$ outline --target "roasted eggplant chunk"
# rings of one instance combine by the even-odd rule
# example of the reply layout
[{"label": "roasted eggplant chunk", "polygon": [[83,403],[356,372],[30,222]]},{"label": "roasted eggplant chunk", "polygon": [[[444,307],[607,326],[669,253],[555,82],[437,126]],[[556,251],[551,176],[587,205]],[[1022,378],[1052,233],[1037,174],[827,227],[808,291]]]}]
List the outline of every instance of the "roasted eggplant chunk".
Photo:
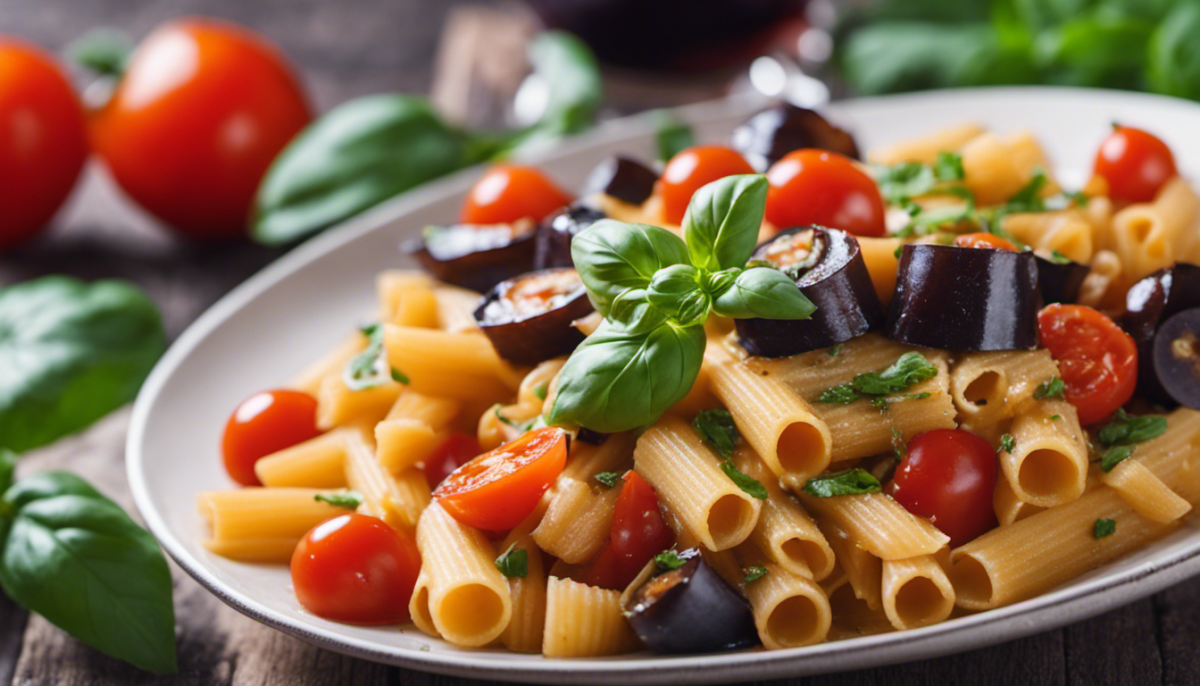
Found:
[{"label": "roasted eggplant chunk", "polygon": [[791,276],[800,290],[817,307],[809,320],[737,319],[735,323],[741,345],[752,354],[767,357],[783,357],[829,346],[856,337],[882,325],[885,314],[875,291],[856,239],[844,231],[816,227],[788,229],[760,245],[753,253],[751,263],[756,259],[766,262]]},{"label": "roasted eggplant chunk", "polygon": [[1039,289],[1044,305],[1055,303],[1077,303],[1080,288],[1090,269],[1087,265],[1072,261],[1061,262],[1048,260],[1038,256],[1037,260]]},{"label": "roasted eggplant chunk", "polygon": [[533,269],[536,228],[532,222],[524,221],[513,224],[480,226],[462,224],[426,228],[421,239],[411,241],[401,246],[401,250],[415,257],[424,268],[439,280],[481,292],[486,291],[502,281]]},{"label": "roasted eggplant chunk", "polygon": [[759,642],[751,607],[745,598],[710,567],[696,550],[681,553],[681,557],[690,557],[682,566],[649,579],[632,593],[624,609],[626,617],[634,631],[650,650],[663,653],[701,653],[756,646]]},{"label": "roasted eggplant chunk", "polygon": [[734,130],[731,140],[732,147],[739,152],[757,169],[764,170],[790,152],[801,148],[816,148],[830,151],[855,159],[861,158],[852,134],[831,123],[816,111],[799,107],[786,103],[781,103],[753,115]]},{"label": "roasted eggplant chunk", "polygon": [[659,175],[651,169],[636,160],[621,156],[610,156],[596,166],[585,181],[581,195],[585,197],[597,193],[605,194],[623,202],[635,205],[642,205],[652,194]]},{"label": "roasted eggplant chunk", "polygon": [[559,267],[574,267],[570,247],[573,237],[599,220],[605,218],[605,214],[599,210],[579,204],[573,204],[546,218],[538,228],[537,232],[533,268],[540,269]]},{"label": "roasted eggplant chunk", "polygon": [[905,245],[900,259],[896,290],[890,305],[884,332],[887,337],[903,343],[957,351],[981,351],[1031,349],[1038,345],[1037,313],[1041,306],[1036,258],[1032,252],[925,244]]},{"label": "roasted eggplant chunk", "polygon": [[584,335],[573,326],[571,322],[592,312],[593,307],[578,275],[573,268],[558,268],[531,272],[499,283],[486,294],[473,315],[501,357],[517,365],[533,365],[548,359],[569,353],[584,339]]}]

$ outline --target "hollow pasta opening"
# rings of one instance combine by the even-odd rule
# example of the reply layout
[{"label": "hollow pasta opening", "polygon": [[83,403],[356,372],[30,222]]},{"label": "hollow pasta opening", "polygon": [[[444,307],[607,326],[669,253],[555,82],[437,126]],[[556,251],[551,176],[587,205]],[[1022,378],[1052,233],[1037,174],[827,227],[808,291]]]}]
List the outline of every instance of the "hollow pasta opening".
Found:
[{"label": "hollow pasta opening", "polygon": [[1140,218],[1132,221],[1130,226],[1135,242],[1142,243],[1148,238],[1154,226],[1154,222],[1147,218]]},{"label": "hollow pasta opening", "polygon": [[707,519],[708,529],[717,550],[723,550],[741,542],[748,534],[754,520],[753,506],[743,498],[730,493],[721,497],[710,507]]},{"label": "hollow pasta opening", "polygon": [[967,403],[980,407],[997,404],[1002,401],[1006,391],[1006,384],[1001,373],[992,369],[981,373],[967,385],[963,392],[963,396]]},{"label": "hollow pasta opening", "polygon": [[792,596],[782,601],[773,608],[767,619],[765,633],[769,636],[781,647],[789,647],[806,645],[820,639],[824,633],[821,629],[821,613],[814,601],[806,596]]},{"label": "hollow pasta opening", "polygon": [[493,637],[488,636],[503,619],[503,603],[495,591],[481,584],[467,584],[452,590],[444,596],[440,607],[441,631],[456,643],[471,644],[488,640]]},{"label": "hollow pasta opening", "polygon": [[919,576],[911,579],[902,585],[896,594],[894,602],[894,610],[901,623],[907,628],[922,626],[939,621],[947,614],[947,600],[940,587],[927,577]]},{"label": "hollow pasta opening", "polygon": [[1040,498],[1051,498],[1072,492],[1079,474],[1077,464],[1067,455],[1055,449],[1037,449],[1032,451],[1022,460],[1018,475],[1019,487],[1030,496]]},{"label": "hollow pasta opening", "polygon": [[951,569],[950,574],[956,594],[956,600],[965,607],[972,609],[985,609],[991,602],[994,591],[990,576],[987,570],[981,562],[975,558],[965,554],[954,565]]},{"label": "hollow pasta opening", "polygon": [[799,538],[789,538],[780,545],[782,554],[787,558],[801,562],[814,574],[824,570],[830,565],[825,549],[813,541]]},{"label": "hollow pasta opening", "polygon": [[414,623],[424,627],[434,627],[433,620],[430,610],[429,603],[429,590],[427,585],[422,584],[416,588],[413,600],[410,603],[410,614],[413,614]]},{"label": "hollow pasta opening", "polygon": [[777,444],[777,452],[780,464],[785,472],[806,475],[814,475],[826,468],[830,447],[825,437],[817,427],[807,423],[795,422],[788,425],[780,435]]}]

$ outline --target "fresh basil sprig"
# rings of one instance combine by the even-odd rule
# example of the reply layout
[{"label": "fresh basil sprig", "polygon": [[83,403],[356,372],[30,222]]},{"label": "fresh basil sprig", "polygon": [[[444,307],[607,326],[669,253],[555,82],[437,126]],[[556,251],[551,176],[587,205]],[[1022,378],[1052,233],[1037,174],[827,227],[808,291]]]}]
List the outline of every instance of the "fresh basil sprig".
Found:
[{"label": "fresh basil sprig", "polygon": [[571,244],[572,258],[594,306],[606,319],[576,350],[560,372],[558,392],[548,420],[553,424],[576,424],[608,434],[649,425],[690,390],[701,367],[706,340],[703,325],[710,312],[737,318],[807,319],[815,308],[788,277],[777,270],[760,267],[746,268],[763,218],[767,185],[763,175],[730,176],[702,187],[694,194],[682,224],[684,239],[663,228],[601,219],[577,235]]},{"label": "fresh basil sprig", "polygon": [[872,474],[860,468],[852,468],[824,474],[809,479],[802,488],[803,492],[814,497],[823,498],[874,493],[882,491],[882,485]]},{"label": "fresh basil sprig", "polygon": [[[138,526],[121,508],[78,477],[68,473],[51,472],[32,475],[7,488],[0,503],[0,585],[7,596],[89,645],[143,669],[164,673],[175,673],[176,663],[171,579],[167,564],[154,538]],[[11,455],[0,459],[8,464],[3,480],[11,479]]]},{"label": "fresh basil sprig", "polygon": [[885,396],[905,390],[911,386],[935,377],[939,368],[915,350],[904,354],[888,367],[878,372],[866,372],[858,374],[848,383],[828,388],[818,398],[819,402],[835,404],[849,404],[864,396]]},{"label": "fresh basil sprig", "polygon": [[1129,445],[1146,441],[1163,434],[1167,428],[1167,419],[1160,415],[1150,415],[1132,416],[1127,414],[1123,408],[1118,408],[1115,417],[1098,432],[1097,437],[1100,443],[1105,447]]}]

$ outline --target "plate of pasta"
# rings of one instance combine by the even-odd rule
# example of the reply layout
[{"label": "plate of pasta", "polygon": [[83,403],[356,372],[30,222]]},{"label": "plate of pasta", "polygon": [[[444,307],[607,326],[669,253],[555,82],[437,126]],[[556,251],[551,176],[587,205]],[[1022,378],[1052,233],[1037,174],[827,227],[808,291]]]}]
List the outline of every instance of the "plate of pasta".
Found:
[{"label": "plate of pasta", "polygon": [[129,480],[145,521],[170,555],[218,597],[256,620],[331,649],[391,664],[480,678],[567,683],[697,683],[771,678],[874,666],[965,650],[1054,628],[1130,602],[1200,572],[1200,535],[1190,510],[1200,499],[1200,152],[1200,106],[1157,96],[1054,88],[997,88],[842,101],[821,112],[735,98],[677,110],[696,140],[673,148],[643,116],[618,121],[541,157],[457,175],[378,208],[299,247],[225,297],[183,334],[159,364],[138,397],[128,443]]}]

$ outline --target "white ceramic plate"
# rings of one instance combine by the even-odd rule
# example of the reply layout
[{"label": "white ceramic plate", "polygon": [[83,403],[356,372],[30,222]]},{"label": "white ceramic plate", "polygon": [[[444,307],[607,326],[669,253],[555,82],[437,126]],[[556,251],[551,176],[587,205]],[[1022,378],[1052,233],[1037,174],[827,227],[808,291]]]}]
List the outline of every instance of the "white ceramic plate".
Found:
[{"label": "white ceramic plate", "polygon": [[[462,650],[428,637],[412,627],[362,628],[327,621],[303,611],[294,597],[286,567],[236,563],[208,553],[202,546],[203,526],[194,503],[198,491],[232,487],[219,461],[218,444],[224,421],[237,402],[256,391],[285,383],[296,371],[341,340],[351,328],[370,319],[374,308],[373,278],[379,270],[408,265],[395,246],[427,225],[454,218],[463,194],[481,171],[468,170],[395,200],[292,251],[223,298],[182,335],[157,366],[137,399],[128,441],[128,476],[138,505],[152,532],[178,564],[224,601],[261,622],[335,651],[412,668],[480,678],[568,683],[696,683],[771,678],[859,668],[936,656],[1009,640],[1077,621],[1151,594],[1200,571],[1200,536],[1193,527],[1033,600],[917,630],[866,637],[797,649],[671,657],[640,655],[603,659],[551,659],[492,650]],[[1162,97],[1115,92],[1038,88],[1005,88],[957,91],[845,101],[830,108],[853,129],[864,149],[970,119],[1002,131],[1026,128],[1036,132],[1069,186],[1083,180],[1097,145],[1115,120],[1148,127],[1169,141],[1184,173],[1200,179],[1200,106]],[[653,137],[645,116],[615,121],[536,160],[567,188],[576,187],[601,157],[618,151],[649,159],[653,157]],[[745,100],[725,100],[682,109],[680,115],[695,125],[700,141],[725,142],[732,127],[762,103]]]}]

